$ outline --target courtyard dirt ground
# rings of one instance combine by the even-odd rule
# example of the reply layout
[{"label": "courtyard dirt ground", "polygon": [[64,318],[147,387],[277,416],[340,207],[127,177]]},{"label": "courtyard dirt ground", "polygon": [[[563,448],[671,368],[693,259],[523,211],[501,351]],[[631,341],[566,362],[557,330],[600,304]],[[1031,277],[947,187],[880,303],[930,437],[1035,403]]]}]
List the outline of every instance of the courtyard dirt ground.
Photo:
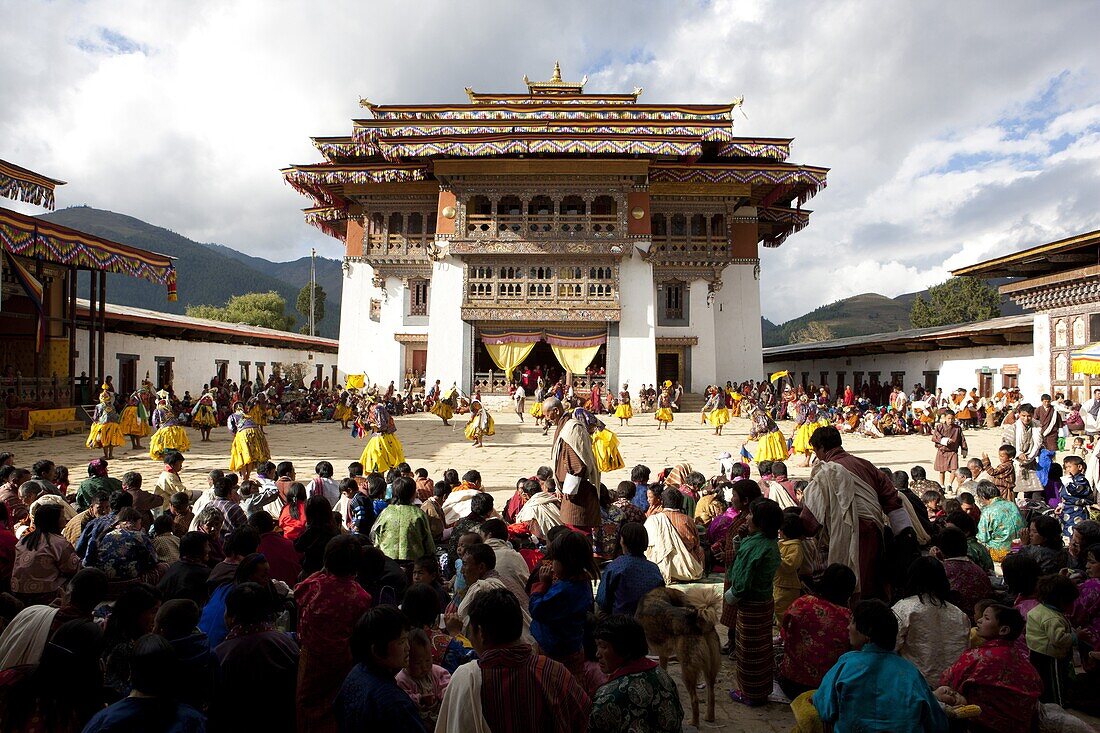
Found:
[{"label": "courtyard dirt ground", "polygon": [[[464,441],[462,416],[456,416],[455,427],[445,427],[434,415],[422,414],[397,418],[398,434],[412,468],[425,467],[435,479],[447,468],[480,470],[485,486],[501,505],[514,489],[517,478],[531,476],[539,466],[550,463],[550,437],[544,437],[528,415],[522,425],[515,413],[501,410],[494,413],[498,431],[481,450]],[[676,463],[688,463],[709,477],[718,472],[717,456],[726,450],[736,457],[750,428],[747,419],[733,419],[722,436],[714,436],[711,428],[700,424],[698,413],[679,413],[669,430],[658,430],[651,414],[641,414],[621,428],[612,417],[607,426],[619,435],[626,468],[605,475],[604,482],[610,487],[629,478],[629,467],[642,462],[656,471]],[[287,426],[273,425],[266,428],[274,460],[293,460],[300,480],[312,477],[315,464],[322,459],[331,461],[340,477],[349,463],[358,459],[364,445],[334,423]],[[794,723],[788,706],[777,704],[751,709],[729,701],[728,690],[735,686],[733,663],[724,659],[716,690],[716,722],[699,722],[702,730],[789,731]],[[850,435],[844,439],[846,449],[880,466],[907,470],[921,464],[931,475],[934,450],[929,436],[910,436],[875,439]],[[99,454],[84,447],[84,434],[0,443],[0,450],[15,452],[17,465],[25,466],[46,457],[70,468],[72,482],[77,483],[86,475],[86,462]],[[189,432],[194,445],[188,453],[182,476],[188,488],[206,488],[206,472],[214,468],[228,468],[229,438],[225,428],[217,428],[210,443],[199,443],[197,430]],[[119,448],[109,470],[116,477],[127,471],[137,471],[151,484],[162,470],[160,464],[149,459],[147,452]],[[983,451],[995,456],[1000,442],[1000,429],[967,431],[970,455],[980,457]],[[691,708],[675,661],[668,669],[680,685],[685,711]],[[798,479],[808,477],[809,469],[796,467],[789,461],[790,474]],[[704,582],[721,593],[721,577],[712,575]],[[788,436],[794,425],[788,422],[780,426]],[[724,640],[725,627],[718,628]]]}]

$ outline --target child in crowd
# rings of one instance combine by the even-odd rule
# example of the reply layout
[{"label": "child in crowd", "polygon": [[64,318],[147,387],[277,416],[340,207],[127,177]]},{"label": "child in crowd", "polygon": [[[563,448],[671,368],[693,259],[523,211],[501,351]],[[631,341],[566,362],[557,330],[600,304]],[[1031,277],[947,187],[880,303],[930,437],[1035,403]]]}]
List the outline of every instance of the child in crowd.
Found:
[{"label": "child in crowd", "polygon": [[784,615],[793,602],[801,595],[802,583],[800,572],[807,561],[802,540],[806,532],[799,513],[784,511],[780,528],[779,541],[780,563],[775,575],[773,594],[774,604],[775,634],[778,635]]},{"label": "child in crowd", "polygon": [[773,470],[772,472],[773,461],[767,460],[763,460],[758,463],[758,469],[760,476],[760,482],[762,486],[767,484],[765,483],[774,480]]},{"label": "child in crowd", "polygon": [[993,466],[987,454],[982,455],[983,470],[990,476],[990,480],[1000,491],[1001,498],[1010,501],[1014,501],[1016,474],[1015,464],[1016,450],[1014,446],[1005,444],[998,449],[998,466]]},{"label": "child in crowd", "polygon": [[425,583],[435,591],[439,599],[441,609],[447,607],[450,598],[443,584],[441,568],[438,559],[434,556],[430,555],[418,559],[414,562],[412,574],[412,583]]},{"label": "child in crowd", "polygon": [[1084,474],[1085,470],[1085,464],[1083,459],[1076,455],[1070,455],[1063,460],[1064,476],[1059,492],[1060,510],[1063,529],[1063,535],[1067,542],[1072,538],[1073,529],[1075,525],[1089,518],[1088,508],[1092,503],[1092,487]]},{"label": "child in crowd", "polygon": [[411,699],[418,709],[426,730],[434,730],[445,691],[450,681],[450,674],[446,669],[432,662],[432,643],[423,629],[415,628],[409,632],[408,639],[409,643],[408,660],[395,679],[397,684]]},{"label": "child in crowd", "polygon": [[55,473],[54,482],[57,487],[59,492],[62,497],[67,497],[70,484],[69,469],[65,466],[59,465],[55,467]]},{"label": "child in crowd", "polygon": [[1059,574],[1051,574],[1040,578],[1037,589],[1039,603],[1027,614],[1026,629],[1026,640],[1030,653],[1030,661],[1038,671],[1043,683],[1041,699],[1044,703],[1053,703],[1064,705],[1072,662],[1072,653],[1075,637],[1072,627],[1067,617],[1079,595],[1078,587],[1068,578]]},{"label": "child in crowd", "polygon": [[181,559],[179,550],[180,538],[174,534],[174,520],[172,515],[166,513],[158,516],[154,519],[152,530],[153,540],[153,546],[156,551],[158,561],[164,563],[171,564]]},{"label": "child in crowd", "polygon": [[1078,642],[1085,673],[1077,677],[1073,705],[1095,716],[1100,706],[1096,693],[1100,679],[1100,603],[1100,544],[1092,544],[1086,551],[1086,578],[1079,587],[1079,597],[1075,603],[1070,617],[1078,633]]},{"label": "child in crowd", "polygon": [[[1036,589],[1041,573],[1038,563],[1033,559],[1015,553],[1006,556],[1002,563],[1002,572],[1010,601],[1026,620],[1028,613],[1039,604]],[[1022,659],[1027,659],[1031,656],[1023,633],[1016,641],[1015,647],[1018,654]]]},{"label": "child in crowd", "polygon": [[751,706],[764,705],[772,691],[774,659],[772,636],[774,620],[774,579],[781,562],[778,535],[783,522],[783,512],[777,503],[769,499],[757,498],[750,504],[746,527],[749,534],[738,546],[736,557],[728,572],[729,588],[724,595],[724,602],[737,608],[736,633],[736,668],[738,689],[729,691],[732,700]]},{"label": "child in crowd", "polygon": [[940,492],[933,490],[927,490],[921,494],[921,500],[927,509],[929,520],[933,522],[939,522],[945,517],[945,511],[943,507],[944,500],[943,496]]},{"label": "child in crowd", "polygon": [[481,535],[476,532],[467,532],[460,536],[457,543],[455,566],[456,570],[451,589],[452,593],[451,605],[457,608],[463,599],[467,588],[467,584],[462,571],[463,560],[469,547],[483,542]]},{"label": "child in crowd", "polygon": [[167,515],[172,517],[173,525],[173,534],[181,538],[188,532],[194,518],[190,505],[190,497],[188,493],[184,492],[177,492],[170,497],[168,504],[168,510]]},{"label": "child in crowd", "polygon": [[1073,439],[1070,451],[1072,454],[1082,458],[1086,458],[1089,452],[1083,436],[1078,436]]},{"label": "child in crowd", "polygon": [[593,605],[592,581],[599,579],[599,570],[594,561],[591,542],[585,535],[577,532],[568,532],[556,538],[550,545],[548,554],[552,562],[552,568],[540,567],[537,583],[533,585],[530,597],[531,633],[545,655],[565,665],[578,680],[583,679],[584,656],[583,649],[583,636],[587,615]]},{"label": "child in crowd", "polygon": [[982,642],[981,646],[965,651],[954,664],[943,673],[934,696],[948,706],[978,705],[982,711],[977,718],[968,721],[969,729],[979,733],[1030,733],[1037,703],[1042,689],[1042,681],[1034,667],[1014,653],[1014,645],[1024,629],[1025,621],[1017,609],[995,603],[986,603],[977,619],[976,633]]},{"label": "child in crowd", "polygon": [[971,518],[976,524],[980,521],[981,515],[981,510],[977,505],[974,494],[967,492],[959,492],[957,499],[961,507]]},{"label": "child in crowd", "polygon": [[596,600],[597,607],[606,615],[625,614],[633,617],[639,601],[650,591],[664,585],[664,580],[657,565],[644,556],[649,543],[649,535],[643,524],[636,522],[627,522],[620,528],[620,545],[623,552],[604,569]]}]

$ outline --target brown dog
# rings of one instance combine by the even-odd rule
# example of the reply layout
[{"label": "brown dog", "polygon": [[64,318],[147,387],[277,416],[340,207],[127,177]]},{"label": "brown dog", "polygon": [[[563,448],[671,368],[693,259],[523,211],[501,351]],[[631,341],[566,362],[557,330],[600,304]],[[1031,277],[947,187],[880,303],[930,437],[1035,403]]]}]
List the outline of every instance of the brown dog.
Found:
[{"label": "brown dog", "polygon": [[661,668],[667,669],[668,658],[675,656],[681,664],[683,679],[691,701],[693,726],[699,727],[699,706],[697,684],[701,673],[707,685],[707,706],[706,721],[714,722],[715,684],[721,661],[720,643],[715,627],[721,613],[721,598],[713,589],[705,587],[693,588],[685,591],[664,587],[649,592],[638,605],[636,617],[643,627],[652,652],[659,656]]}]

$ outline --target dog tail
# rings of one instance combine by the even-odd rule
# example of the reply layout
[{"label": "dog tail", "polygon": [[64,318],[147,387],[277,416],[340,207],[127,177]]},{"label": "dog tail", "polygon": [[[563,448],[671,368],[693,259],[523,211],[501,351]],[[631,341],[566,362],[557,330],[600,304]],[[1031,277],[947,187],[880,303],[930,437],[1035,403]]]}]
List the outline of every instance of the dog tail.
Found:
[{"label": "dog tail", "polygon": [[713,627],[720,620],[722,609],[722,599],[712,586],[696,586],[683,591],[686,603],[697,610],[701,620]]}]

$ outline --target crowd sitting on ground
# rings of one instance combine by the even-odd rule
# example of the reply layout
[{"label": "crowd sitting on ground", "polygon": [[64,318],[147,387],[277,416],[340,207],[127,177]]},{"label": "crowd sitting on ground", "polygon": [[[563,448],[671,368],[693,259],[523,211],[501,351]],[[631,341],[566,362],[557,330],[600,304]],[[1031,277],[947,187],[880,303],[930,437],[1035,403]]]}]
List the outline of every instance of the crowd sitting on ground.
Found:
[{"label": "crowd sitting on ground", "polygon": [[152,488],[134,471],[115,479],[106,459],[91,460],[80,482],[46,459],[20,469],[11,453],[0,458],[0,731],[227,730],[246,725],[268,730],[681,731],[685,713],[674,681],[648,656],[649,642],[634,613],[656,589],[723,574],[722,622],[736,673],[731,699],[750,706],[790,701],[799,730],[947,730],[949,715],[976,731],[1015,731],[1080,722],[1064,716],[1066,706],[1096,714],[1100,656],[1100,528],[1084,460],[1072,452],[1058,464],[1047,455],[1045,483],[1019,482],[1014,446],[954,468],[946,485],[930,480],[921,465],[907,471],[878,468],[844,450],[840,431],[823,425],[808,439],[816,461],[810,481],[793,481],[782,461],[741,462],[724,453],[712,478],[684,463],[655,472],[641,464],[612,489],[600,485],[592,520],[575,514],[549,466],[516,480],[516,491],[499,507],[476,469],[433,476],[404,462],[381,474],[351,463],[342,479],[327,460],[301,479],[293,462],[264,462],[247,481],[220,469],[208,473],[206,490],[185,489],[183,455],[170,452]]}]

